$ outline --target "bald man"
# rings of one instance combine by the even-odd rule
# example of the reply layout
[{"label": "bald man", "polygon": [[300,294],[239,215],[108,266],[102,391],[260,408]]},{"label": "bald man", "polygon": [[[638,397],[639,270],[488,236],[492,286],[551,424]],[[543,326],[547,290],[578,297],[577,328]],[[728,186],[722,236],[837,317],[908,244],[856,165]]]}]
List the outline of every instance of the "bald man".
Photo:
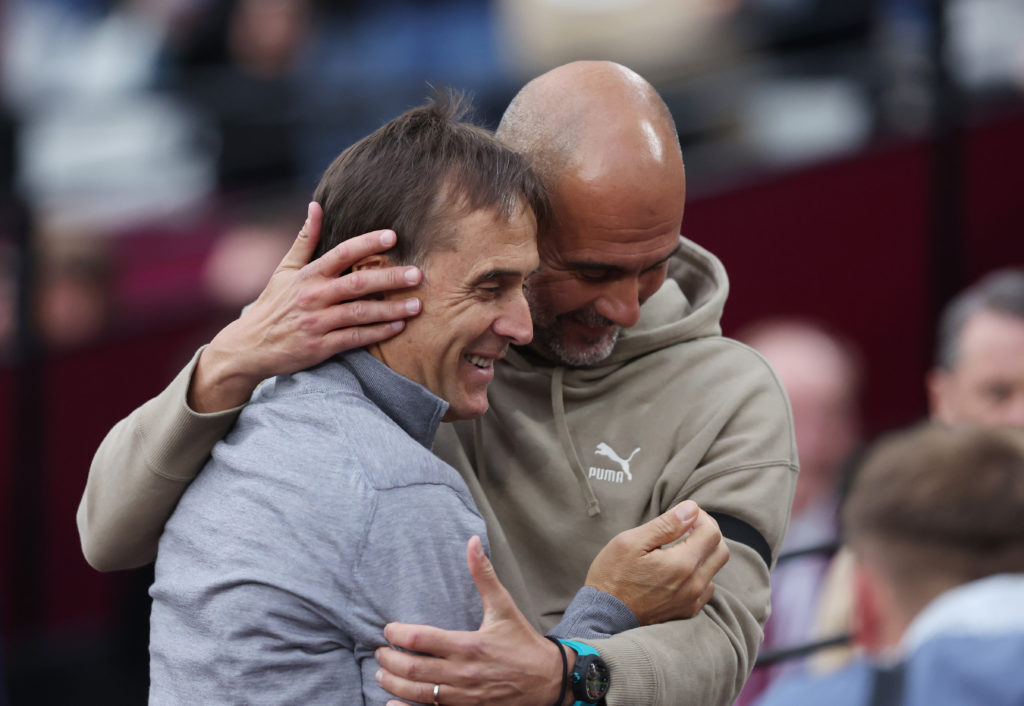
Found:
[{"label": "bald man", "polygon": [[[513,349],[494,365],[489,412],[478,422],[444,428],[433,450],[462,473],[486,522],[496,571],[526,618],[540,630],[553,627],[580,585],[609,582],[632,587],[644,608],[641,626],[607,639],[574,642],[563,652],[570,666],[563,703],[594,702],[570,676],[598,660],[610,676],[607,704],[731,704],[751,670],[769,608],[768,574],[784,535],[796,478],[796,454],[788,403],[768,363],[750,349],[721,336],[719,323],[729,284],[717,258],[680,235],[686,184],[679,144],[667,107],[647,81],[625,67],[605,62],[579,62],[554,69],[529,83],[513,100],[498,130],[499,139],[527,155],[548,191],[554,210],[553,225],[539,236],[540,267],[525,286],[536,333],[531,346]],[[164,392],[115,428],[96,454],[78,519],[89,560],[110,569],[151,560],[163,521],[216,438],[230,426],[259,378],[292,366],[287,350],[302,354],[351,344],[359,329],[339,341],[337,324],[316,326],[322,317],[338,316],[317,263],[295,270],[318,226],[315,216],[287,258],[258,319],[252,316],[203,350]],[[404,700],[440,703],[553,703],[561,690],[549,667],[556,654],[532,650],[521,621],[487,611],[483,626],[473,633],[450,633],[425,626],[389,625],[386,634],[391,644],[428,655],[379,649],[381,685]],[[694,500],[718,522],[730,557],[710,584],[711,551],[694,545],[671,577],[657,568],[658,547],[631,546],[631,530],[685,499]],[[639,560],[622,564],[621,576],[592,576],[591,561],[605,545],[627,546]],[[668,580],[703,609],[680,620],[680,606],[645,604],[641,597]],[[283,326],[284,339],[272,327],[298,318],[309,327]],[[274,343],[271,352],[247,349],[262,339]],[[364,321],[390,314],[359,312]],[[335,338],[328,346],[310,330]],[[349,280],[348,295],[362,284]]]}]

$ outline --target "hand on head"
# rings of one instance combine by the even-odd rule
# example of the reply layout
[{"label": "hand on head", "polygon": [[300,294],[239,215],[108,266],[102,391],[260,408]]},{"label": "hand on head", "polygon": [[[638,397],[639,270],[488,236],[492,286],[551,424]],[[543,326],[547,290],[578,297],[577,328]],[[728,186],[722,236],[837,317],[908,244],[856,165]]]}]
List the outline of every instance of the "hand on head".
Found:
[{"label": "hand on head", "polygon": [[421,305],[417,298],[384,301],[367,298],[382,292],[409,288],[421,282],[422,273],[415,267],[394,267],[341,274],[362,258],[388,249],[397,241],[395,232],[384,230],[367,233],[341,243],[313,262],[309,262],[319,240],[322,215],[320,204],[310,203],[308,217],[297,237],[257,300],[236,320],[219,332],[202,354],[189,391],[189,405],[197,412],[216,412],[244,403],[261,380],[275,375],[295,372],[316,364],[336,354],[390,338],[404,328],[404,319],[419,312]]}]

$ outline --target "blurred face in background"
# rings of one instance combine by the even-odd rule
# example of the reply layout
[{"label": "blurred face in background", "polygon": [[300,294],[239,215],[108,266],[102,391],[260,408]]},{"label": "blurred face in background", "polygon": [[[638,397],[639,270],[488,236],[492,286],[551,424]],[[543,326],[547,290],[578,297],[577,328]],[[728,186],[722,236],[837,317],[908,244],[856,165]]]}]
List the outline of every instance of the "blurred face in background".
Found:
[{"label": "blurred face in background", "polygon": [[1024,318],[998,312],[983,310],[969,316],[959,336],[956,361],[952,370],[936,369],[929,374],[928,389],[932,417],[951,425],[970,424],[1024,427]]},{"label": "blurred face in background", "polygon": [[818,498],[831,500],[834,496],[840,466],[857,445],[860,435],[860,414],[858,398],[858,371],[853,356],[827,334],[806,324],[780,324],[747,338],[746,342],[763,354],[777,371],[791,404],[800,468],[793,505],[793,512],[798,514]]},{"label": "blurred face in background", "polygon": [[285,74],[292,69],[297,59],[304,40],[310,33],[310,9],[308,0],[237,0],[230,21],[228,39],[232,58],[246,72],[256,76],[273,77]]}]

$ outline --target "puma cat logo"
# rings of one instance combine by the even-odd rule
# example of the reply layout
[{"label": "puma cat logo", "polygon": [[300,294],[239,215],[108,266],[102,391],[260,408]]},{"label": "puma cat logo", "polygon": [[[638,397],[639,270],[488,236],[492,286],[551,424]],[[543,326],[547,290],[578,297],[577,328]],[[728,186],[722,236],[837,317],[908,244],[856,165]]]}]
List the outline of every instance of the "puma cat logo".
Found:
[{"label": "puma cat logo", "polygon": [[596,447],[595,453],[606,457],[612,460],[621,467],[621,471],[616,472],[610,469],[590,467],[588,477],[593,477],[599,480],[604,480],[619,483],[624,482],[623,476],[627,479],[631,481],[632,477],[630,470],[630,465],[632,458],[642,449],[639,447],[635,448],[629,456],[624,459],[617,454],[608,444],[601,442]]}]

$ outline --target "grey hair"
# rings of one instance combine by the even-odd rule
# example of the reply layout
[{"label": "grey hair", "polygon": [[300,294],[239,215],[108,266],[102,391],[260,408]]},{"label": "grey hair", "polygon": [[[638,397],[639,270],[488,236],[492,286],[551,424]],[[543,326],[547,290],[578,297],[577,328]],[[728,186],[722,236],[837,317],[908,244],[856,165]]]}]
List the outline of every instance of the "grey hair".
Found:
[{"label": "grey hair", "polygon": [[939,320],[935,356],[935,366],[945,370],[953,370],[958,363],[961,334],[969,318],[982,310],[1024,318],[1024,268],[1006,268],[992,272],[953,298],[942,311]]}]

